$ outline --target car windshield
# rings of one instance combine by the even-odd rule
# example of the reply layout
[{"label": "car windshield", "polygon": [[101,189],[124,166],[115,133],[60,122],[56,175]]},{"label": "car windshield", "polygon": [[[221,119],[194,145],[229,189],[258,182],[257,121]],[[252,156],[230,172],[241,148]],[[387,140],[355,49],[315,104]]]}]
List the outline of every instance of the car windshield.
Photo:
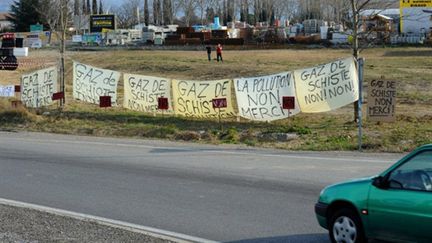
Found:
[{"label": "car windshield", "polygon": [[418,154],[413,157],[392,172],[389,178],[390,183],[390,187],[395,188],[400,188],[413,190],[432,191],[432,184],[431,180],[432,176],[432,151],[426,151]]}]

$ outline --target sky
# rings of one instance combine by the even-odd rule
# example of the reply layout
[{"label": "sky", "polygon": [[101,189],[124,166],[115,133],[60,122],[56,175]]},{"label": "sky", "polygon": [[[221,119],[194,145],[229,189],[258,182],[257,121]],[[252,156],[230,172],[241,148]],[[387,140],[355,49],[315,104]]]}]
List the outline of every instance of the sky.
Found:
[{"label": "sky", "polygon": [[[9,12],[10,8],[10,6],[13,2],[13,0],[0,0],[0,12]],[[123,1],[124,0],[103,0],[102,3],[103,1],[104,8],[106,8],[110,6],[116,6],[120,5]]]},{"label": "sky", "polygon": [[14,1],[12,0],[0,0],[0,12],[8,12],[10,8],[11,7],[9,7],[12,2]]}]

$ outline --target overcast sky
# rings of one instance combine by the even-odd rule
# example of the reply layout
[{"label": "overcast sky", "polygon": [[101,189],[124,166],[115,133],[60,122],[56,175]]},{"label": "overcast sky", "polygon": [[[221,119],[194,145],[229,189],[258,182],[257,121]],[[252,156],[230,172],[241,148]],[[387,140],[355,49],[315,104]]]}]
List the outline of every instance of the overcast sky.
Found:
[{"label": "overcast sky", "polygon": [[[13,2],[13,0],[0,0],[0,12],[9,12],[10,8],[10,6]],[[111,6],[115,6],[119,5],[124,1],[122,0],[102,0],[105,9]]]}]

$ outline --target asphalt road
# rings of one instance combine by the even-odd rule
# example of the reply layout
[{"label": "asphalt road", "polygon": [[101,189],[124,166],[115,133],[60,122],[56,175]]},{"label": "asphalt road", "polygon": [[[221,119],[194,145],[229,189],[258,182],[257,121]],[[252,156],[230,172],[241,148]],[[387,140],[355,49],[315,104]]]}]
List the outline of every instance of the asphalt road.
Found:
[{"label": "asphalt road", "polygon": [[67,136],[36,133],[12,133],[0,132],[0,197],[30,203],[108,218],[218,241],[233,242],[328,242],[326,232],[319,227],[315,219],[313,207],[322,188],[326,185],[350,178],[378,174],[403,155],[397,154],[368,154],[344,152],[294,152],[275,150],[255,149],[239,146],[216,146],[158,141]]}]

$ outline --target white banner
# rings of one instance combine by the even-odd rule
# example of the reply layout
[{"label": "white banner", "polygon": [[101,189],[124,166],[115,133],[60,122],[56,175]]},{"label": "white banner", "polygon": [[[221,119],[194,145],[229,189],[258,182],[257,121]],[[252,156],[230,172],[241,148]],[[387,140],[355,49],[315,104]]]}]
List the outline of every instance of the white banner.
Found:
[{"label": "white banner", "polygon": [[[124,107],[133,110],[145,112],[158,112],[158,98],[165,97],[163,98],[168,98],[168,102],[171,103],[171,81],[167,79],[155,77],[138,75],[130,74],[124,74]],[[172,112],[173,110],[171,105],[170,104],[169,109],[163,112]]]},{"label": "white banner", "polygon": [[82,63],[74,62],[73,65],[73,97],[78,100],[81,100],[86,102],[95,104],[99,104],[100,100],[100,96],[111,96],[112,105],[117,105],[117,87],[120,76],[120,73],[115,71],[103,69],[98,68],[83,64]]},{"label": "white banner", "polygon": [[45,69],[41,70],[25,75],[21,76],[21,99],[24,105],[27,107],[37,108],[50,105],[54,102],[52,100],[52,96],[57,90],[57,78],[58,76],[57,71],[57,67],[52,67]]},{"label": "white banner", "polygon": [[8,85],[6,86],[0,86],[0,97],[14,97],[15,93],[15,86],[13,85]]},{"label": "white banner", "polygon": [[272,121],[286,118],[292,115],[299,113],[300,111],[297,100],[295,103],[295,109],[287,111],[283,109],[283,96],[295,97],[295,85],[291,72],[286,72],[273,75],[250,78],[243,78],[234,80],[237,102],[240,116],[251,120],[260,121]]},{"label": "white banner", "polygon": [[353,57],[342,60],[340,60],[327,64],[302,70],[298,70],[294,72],[296,91],[301,111],[307,113],[312,113],[325,112],[336,109],[357,101],[359,97],[358,74]]}]

